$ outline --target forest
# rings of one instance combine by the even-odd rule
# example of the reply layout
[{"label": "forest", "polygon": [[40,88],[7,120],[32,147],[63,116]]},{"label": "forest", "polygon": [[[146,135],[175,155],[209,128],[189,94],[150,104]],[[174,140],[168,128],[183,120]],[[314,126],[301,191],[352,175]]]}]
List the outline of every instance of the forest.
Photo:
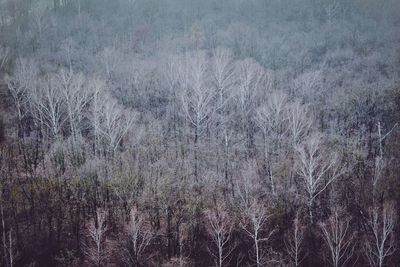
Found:
[{"label": "forest", "polygon": [[0,266],[53,267],[127,266],[142,267],[274,266],[302,267],[334,266],[400,266],[400,0],[0,0]]}]

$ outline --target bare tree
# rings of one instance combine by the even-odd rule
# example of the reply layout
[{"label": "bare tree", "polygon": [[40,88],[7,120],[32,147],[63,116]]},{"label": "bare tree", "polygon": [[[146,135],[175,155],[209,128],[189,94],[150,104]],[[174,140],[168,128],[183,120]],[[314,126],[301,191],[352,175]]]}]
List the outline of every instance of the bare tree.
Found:
[{"label": "bare tree", "polygon": [[333,19],[336,17],[341,10],[341,5],[340,0],[327,0],[325,4],[325,10],[324,10],[326,14],[327,20],[328,23],[331,24]]},{"label": "bare tree", "polygon": [[104,65],[105,74],[108,80],[109,79],[112,77],[113,69],[114,71],[117,67],[118,61],[118,56],[119,56],[118,52],[113,45],[112,47],[107,47],[101,52],[99,56],[101,58],[98,60],[102,61],[100,63]]},{"label": "bare tree", "polygon": [[217,90],[218,96],[218,105],[220,106],[224,105],[225,101],[229,98],[231,93],[230,91],[235,81],[235,68],[233,60],[233,53],[229,50],[224,48],[218,47],[220,48],[215,49],[213,53],[212,62],[212,71],[213,81]]},{"label": "bare tree", "polygon": [[355,244],[353,242],[355,234],[350,232],[349,225],[350,227],[350,218],[346,217],[342,215],[342,211],[337,208],[333,209],[333,213],[327,222],[319,224],[320,228],[322,232],[322,235],[329,250],[330,260],[330,264],[335,267],[344,266],[349,262],[354,253]]},{"label": "bare tree", "polygon": [[[5,259],[6,262],[7,260],[7,254],[8,256],[7,250],[7,246],[6,231],[5,218],[4,214],[3,199],[1,199],[0,205],[1,219],[2,237],[3,256]],[[2,194],[1,195],[2,197]]]},{"label": "bare tree", "polygon": [[283,138],[287,131],[287,117],[286,113],[287,105],[287,96],[281,92],[277,91],[273,91],[270,95],[265,104],[264,104],[257,109],[255,119],[257,126],[262,130],[263,134],[264,166],[267,171],[268,175],[270,179],[271,188],[273,195],[276,195],[275,183],[274,178],[274,172],[272,168],[271,150],[277,151],[278,145],[282,143]]},{"label": "bare tree", "polygon": [[322,147],[322,138],[320,134],[314,134],[307,139],[302,145],[296,147],[297,153],[296,169],[298,174],[301,179],[305,192],[300,194],[306,201],[309,211],[310,222],[314,224],[314,205],[317,198],[331,183],[343,173],[343,168],[341,168],[337,154],[324,151]]},{"label": "bare tree", "polygon": [[[2,234],[2,241],[4,257],[6,266],[9,267],[13,267],[15,263],[19,256],[17,249],[15,237],[13,236],[14,230],[10,227],[7,234],[6,227],[6,226],[4,218],[4,212],[3,203],[0,203],[1,220]],[[3,202],[3,200],[0,201]]]},{"label": "bare tree", "polygon": [[35,64],[30,60],[19,58],[17,61],[15,69],[13,75],[7,82],[9,91],[12,97],[15,110],[15,112],[17,115],[20,131],[21,131],[22,123],[23,118],[25,117],[29,110],[29,99],[35,87],[35,81],[37,74],[37,68]]},{"label": "bare tree", "polygon": [[215,92],[210,85],[207,71],[209,66],[207,57],[204,51],[197,51],[194,53],[186,54],[184,64],[183,66],[184,70],[180,72],[181,76],[181,85],[183,88],[183,92],[181,96],[182,106],[187,119],[196,129],[197,134],[201,134],[202,126],[207,124],[210,119],[210,115],[214,112],[213,105],[213,101],[215,96]]},{"label": "bare tree", "polygon": [[239,198],[240,204],[243,207],[247,207],[251,206],[251,204],[255,202],[257,197],[264,194],[260,189],[262,188],[257,170],[257,163],[254,159],[245,163],[242,167],[240,178],[236,182],[237,194]]},{"label": "bare tree", "polygon": [[128,262],[132,263],[136,266],[142,262],[142,258],[143,254],[153,238],[153,234],[150,228],[150,225],[146,222],[145,218],[141,212],[135,207],[131,209],[130,214],[130,220],[126,228],[127,232],[128,243],[125,249],[127,253],[128,257]]},{"label": "bare tree", "polygon": [[282,92],[278,91],[274,91],[270,93],[270,94],[266,102],[262,105],[260,107],[256,112],[256,121],[258,125],[264,132],[269,132],[267,131],[274,132],[275,135],[280,132],[285,131],[284,127],[286,123],[287,118],[286,117],[287,104],[288,104],[287,96]]},{"label": "bare tree", "polygon": [[398,123],[395,123],[393,127],[386,133],[382,133],[382,126],[380,121],[379,120],[377,124],[378,128],[378,134],[379,152],[379,157],[382,158],[383,158],[383,143],[385,139],[389,136],[398,125]]},{"label": "bare tree", "polygon": [[69,69],[72,73],[72,68],[73,62],[72,62],[74,54],[77,49],[77,44],[75,40],[73,38],[69,37],[62,41],[61,45],[61,49],[65,52],[67,59],[66,58],[69,68]]},{"label": "bare tree", "polygon": [[236,93],[238,103],[241,113],[246,114],[253,108],[255,103],[254,98],[256,95],[258,89],[262,86],[265,79],[265,70],[255,61],[251,59],[245,59],[241,61],[238,61],[236,66],[238,77],[237,76],[238,81]]},{"label": "bare tree", "polygon": [[379,152],[378,156],[375,157],[374,172],[372,176],[373,194],[373,201],[375,205],[375,203],[378,192],[378,187],[382,178],[385,168],[387,164],[385,159],[384,156],[383,145],[384,141],[393,131],[398,125],[397,123],[386,133],[382,133],[382,126],[380,121],[379,120],[377,124],[378,130],[378,138]]},{"label": "bare tree", "polygon": [[378,190],[380,182],[382,179],[383,173],[386,166],[386,162],[384,158],[380,156],[377,156],[375,159],[373,173],[372,177],[371,175],[372,181],[372,185],[373,189],[372,196],[374,205],[376,203],[377,197],[379,193],[379,190]]},{"label": "bare tree", "polygon": [[0,73],[5,66],[8,61],[10,52],[9,53],[9,49],[4,47],[0,46]]},{"label": "bare tree", "polygon": [[95,215],[95,219],[90,222],[87,230],[87,234],[88,240],[84,247],[84,252],[88,259],[93,265],[98,267],[103,265],[107,259],[108,255],[106,244],[106,234],[107,230],[106,221],[106,213],[104,210],[98,209]]},{"label": "bare tree", "polygon": [[289,105],[287,113],[288,117],[288,126],[290,135],[294,146],[299,145],[300,142],[306,137],[309,132],[312,125],[312,120],[306,106],[301,104],[299,101],[295,101]]},{"label": "bare tree", "polygon": [[250,156],[252,153],[254,143],[253,116],[257,101],[256,97],[257,93],[264,84],[265,78],[265,69],[252,59],[244,59],[236,63],[237,82],[235,88],[235,97],[238,114],[240,121],[239,125],[240,129],[246,136],[246,146]]},{"label": "bare tree", "polygon": [[213,242],[217,249],[217,254],[210,249],[209,248],[210,253],[215,259],[215,265],[221,267],[229,263],[229,258],[235,246],[229,246],[228,244],[231,238],[234,223],[233,225],[232,218],[228,214],[226,210],[219,204],[212,210],[208,211],[206,215],[209,223],[209,227],[208,231],[212,238]]},{"label": "bare tree", "polygon": [[395,214],[395,210],[393,206],[385,203],[382,210],[376,207],[371,209],[367,223],[370,231],[367,234],[364,247],[364,250],[369,262],[370,266],[376,267],[380,267],[384,266],[385,259],[394,253],[395,249],[394,240]]},{"label": "bare tree", "polygon": [[220,130],[216,131],[217,137],[223,145],[223,152],[218,154],[218,163],[221,159],[223,163],[224,176],[227,189],[229,182],[233,189],[232,179],[229,180],[229,170],[228,172],[231,140],[231,134],[229,131],[229,124],[231,116],[230,110],[228,109],[230,101],[233,98],[234,92],[233,88],[236,81],[235,65],[233,59],[233,54],[231,50],[219,47],[213,51],[213,55],[211,59],[212,81],[216,90],[217,96],[217,105],[218,113],[217,122]]},{"label": "bare tree", "polygon": [[292,228],[290,232],[286,236],[285,243],[287,252],[290,258],[292,265],[296,267],[300,266],[301,263],[305,258],[302,247],[304,238],[304,227],[302,226],[297,214],[295,219],[294,219]]},{"label": "bare tree", "polygon": [[102,107],[104,96],[104,89],[105,85],[104,82],[98,79],[91,79],[88,84],[91,99],[90,108],[87,116],[91,126],[93,135],[92,134],[93,142],[93,153],[96,157],[99,149],[100,135],[100,131],[101,115]]},{"label": "bare tree", "polygon": [[134,120],[134,113],[124,110],[117,102],[117,101],[107,94],[101,94],[94,100],[97,101],[94,113],[95,120],[92,122],[94,129],[98,132],[100,139],[105,147],[106,151],[112,155],[116,152],[123,138],[131,128],[133,124]]},{"label": "bare tree", "polygon": [[207,70],[209,66],[208,59],[204,51],[195,51],[197,52],[185,54],[183,63],[179,65],[178,71],[180,76],[179,79],[180,86],[182,91],[180,97],[183,111],[186,119],[194,127],[194,173],[195,181],[199,183],[199,176],[198,172],[199,166],[199,138],[202,135],[206,125],[210,123],[216,110],[215,101],[215,91],[210,84],[209,75]]},{"label": "bare tree", "polygon": [[74,144],[76,143],[76,139],[80,136],[81,126],[83,118],[84,110],[88,105],[90,100],[89,90],[85,89],[86,82],[85,81],[85,77],[81,74],[76,74],[71,70],[61,69],[57,74],[55,78],[57,84],[60,88],[59,90],[62,92],[64,99],[68,121],[70,129],[70,133]]},{"label": "bare tree", "polygon": [[11,267],[15,266],[15,263],[19,255],[18,254],[16,242],[15,237],[13,237],[13,229],[11,228],[8,233],[8,252],[9,266]]},{"label": "bare tree", "polygon": [[33,116],[39,124],[44,126],[50,133],[51,137],[56,139],[60,137],[62,127],[66,121],[65,111],[62,94],[60,88],[56,86],[55,81],[52,77],[47,76],[42,80],[35,89],[36,89],[32,94],[34,109],[32,113]]},{"label": "bare tree", "polygon": [[310,71],[312,72],[307,72],[300,75],[296,78],[293,82],[292,88],[296,94],[302,97],[306,97],[312,95],[315,91],[316,88],[321,84],[322,80],[322,76],[321,71]]},{"label": "bare tree", "polygon": [[257,267],[264,266],[267,261],[267,255],[266,251],[262,249],[262,244],[268,241],[276,230],[265,231],[267,221],[270,216],[267,212],[267,208],[263,205],[257,202],[258,201],[254,201],[251,205],[243,208],[244,217],[240,224],[242,228],[251,239],[252,239],[254,247],[254,260]]},{"label": "bare tree", "polygon": [[42,34],[48,25],[46,25],[46,10],[49,8],[48,3],[40,1],[37,1],[32,9],[32,12],[33,20],[37,29],[39,39],[41,39],[42,35]]}]

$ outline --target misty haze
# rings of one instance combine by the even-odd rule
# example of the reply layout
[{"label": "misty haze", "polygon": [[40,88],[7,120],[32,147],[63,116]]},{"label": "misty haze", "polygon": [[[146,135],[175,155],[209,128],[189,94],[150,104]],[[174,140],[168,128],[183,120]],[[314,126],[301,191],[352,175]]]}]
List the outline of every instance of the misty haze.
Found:
[{"label": "misty haze", "polygon": [[0,266],[9,267],[125,267],[284,267],[365,267],[400,266],[400,0],[0,0]]}]

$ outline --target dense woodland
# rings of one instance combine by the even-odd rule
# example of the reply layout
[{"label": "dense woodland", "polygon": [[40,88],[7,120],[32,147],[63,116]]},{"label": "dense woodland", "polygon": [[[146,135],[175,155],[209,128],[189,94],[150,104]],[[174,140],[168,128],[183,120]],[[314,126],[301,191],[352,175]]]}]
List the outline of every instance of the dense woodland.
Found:
[{"label": "dense woodland", "polygon": [[400,266],[400,124],[400,0],[72,0],[0,0],[0,266],[259,266]]}]

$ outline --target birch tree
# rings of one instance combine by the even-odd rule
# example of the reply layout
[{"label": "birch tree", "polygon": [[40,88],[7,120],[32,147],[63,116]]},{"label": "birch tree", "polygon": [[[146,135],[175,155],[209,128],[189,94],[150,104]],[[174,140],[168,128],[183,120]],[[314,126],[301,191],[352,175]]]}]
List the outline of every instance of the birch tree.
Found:
[{"label": "birch tree", "polygon": [[313,120],[312,121],[311,115],[308,110],[307,106],[303,105],[297,100],[289,104],[287,111],[288,121],[288,129],[290,134],[291,140],[292,145],[295,146],[299,145],[310,132]]},{"label": "birch tree", "polygon": [[150,244],[153,237],[153,234],[150,228],[150,225],[146,222],[145,218],[141,212],[136,208],[132,208],[130,212],[130,219],[128,224],[126,228],[127,234],[127,239],[128,241],[127,246],[125,249],[127,253],[128,257],[128,262],[135,264],[133,265],[138,265],[142,262],[143,258],[142,258],[144,253],[146,249]]},{"label": "birch tree", "polygon": [[292,89],[296,95],[297,95],[304,98],[306,97],[310,97],[315,93],[315,89],[322,83],[322,76],[321,71],[311,71],[302,74],[295,78],[293,82]]},{"label": "birch tree", "polygon": [[224,48],[219,47],[214,50],[211,61],[212,81],[216,90],[218,115],[217,122],[220,130],[216,131],[217,137],[223,145],[223,152],[218,154],[218,160],[221,160],[223,164],[224,177],[226,182],[226,188],[229,182],[233,189],[232,180],[229,181],[229,175],[228,170],[232,135],[229,130],[229,125],[232,114],[229,109],[229,105],[234,96],[234,86],[237,80],[233,55],[232,51]]},{"label": "birch tree", "polygon": [[235,246],[229,246],[229,242],[231,241],[231,236],[233,229],[234,223],[233,225],[232,219],[227,212],[221,205],[217,205],[214,209],[210,210],[206,215],[209,225],[208,231],[212,239],[213,243],[216,248],[216,252],[209,248],[210,253],[215,260],[215,266],[223,267],[229,263],[229,258]]},{"label": "birch tree", "polygon": [[59,86],[61,91],[64,98],[65,106],[70,130],[70,134],[74,145],[79,137],[80,137],[84,110],[88,105],[90,100],[89,94],[89,90],[86,90],[85,86],[86,84],[85,77],[81,74],[76,74],[71,70],[62,69],[57,73],[56,78],[57,86]]},{"label": "birch tree", "polygon": [[8,88],[12,98],[14,110],[17,115],[19,132],[21,135],[22,129],[22,121],[28,113],[30,105],[29,100],[32,94],[35,89],[35,85],[37,77],[37,68],[35,64],[30,60],[19,58],[17,61],[16,66],[14,72],[12,76],[7,82]]},{"label": "birch tree", "polygon": [[237,77],[237,82],[235,88],[235,95],[238,111],[238,115],[240,119],[240,123],[239,126],[245,135],[246,137],[246,146],[248,150],[249,154],[251,154],[251,150],[254,145],[253,134],[253,125],[252,127],[253,117],[252,117],[257,101],[255,98],[259,89],[261,88],[264,82],[265,78],[265,70],[255,61],[251,59],[243,59],[245,60],[238,61],[236,65]]},{"label": "birch tree", "polygon": [[210,123],[216,110],[215,103],[215,91],[210,84],[208,69],[209,65],[208,59],[204,51],[197,51],[185,55],[183,63],[179,65],[180,80],[181,94],[180,94],[182,110],[186,119],[194,129],[194,173],[195,181],[199,183],[199,139],[203,133],[205,126]]},{"label": "birch tree", "polygon": [[330,264],[335,267],[344,266],[348,264],[354,253],[355,246],[354,241],[355,234],[351,233],[350,224],[350,219],[347,217],[342,215],[340,210],[337,208],[335,208],[330,218],[325,222],[319,224],[325,243],[329,251]]},{"label": "birch tree", "polygon": [[296,147],[297,154],[296,165],[297,174],[300,178],[302,186],[301,192],[299,194],[305,201],[309,211],[309,218],[311,223],[314,224],[314,213],[315,203],[319,195],[325,191],[332,182],[342,174],[344,170],[340,164],[338,154],[330,152],[324,150],[322,142],[323,140],[321,134],[314,134],[307,139],[302,145]]},{"label": "birch tree", "polygon": [[9,49],[4,47],[0,46],[0,74],[2,71],[9,59],[9,55],[10,53]]},{"label": "birch tree", "polygon": [[396,122],[393,127],[388,131],[385,133],[383,133],[383,128],[380,121],[379,120],[377,124],[378,138],[379,154],[375,157],[374,172],[372,176],[373,196],[373,200],[374,204],[375,204],[378,192],[378,187],[383,177],[383,174],[387,163],[384,157],[384,142],[387,137],[395,130],[398,125]]},{"label": "birch tree", "polygon": [[282,143],[285,135],[288,130],[287,127],[287,96],[281,92],[275,91],[270,94],[270,95],[266,102],[257,109],[255,119],[256,125],[262,130],[263,136],[263,153],[265,173],[268,174],[273,195],[276,195],[276,183],[274,179],[273,161],[272,160],[273,152],[277,153],[279,147]]},{"label": "birch tree", "polygon": [[34,108],[32,114],[35,119],[39,124],[44,126],[50,134],[50,138],[57,139],[61,137],[61,131],[63,126],[66,121],[66,114],[62,94],[60,88],[56,86],[54,78],[48,76],[41,80],[37,87],[32,96],[33,100]]},{"label": "birch tree", "polygon": [[214,50],[213,55],[211,60],[212,68],[212,79],[218,95],[218,105],[222,107],[231,94],[231,90],[235,82],[235,67],[233,59],[233,52],[225,48],[219,47]]},{"label": "birch tree", "polygon": [[238,102],[240,112],[244,114],[248,114],[254,107],[255,102],[254,99],[258,91],[263,84],[265,77],[265,71],[255,60],[251,59],[244,59],[236,63],[237,75],[238,75],[237,79],[236,91],[236,95]]},{"label": "birch tree", "polygon": [[395,210],[393,206],[388,204],[385,204],[382,209],[375,207],[370,210],[369,217],[367,221],[368,226],[369,230],[365,240],[364,251],[367,257],[370,266],[375,267],[381,267],[385,265],[385,260],[395,252],[394,236],[395,220]]},{"label": "birch tree", "polygon": [[300,221],[297,215],[293,222],[292,228],[291,228],[289,233],[286,235],[285,242],[286,250],[289,256],[292,266],[298,267],[305,258],[303,246],[304,236],[304,227],[302,226]]},{"label": "birch tree", "polygon": [[98,132],[99,140],[103,145],[107,153],[112,156],[118,149],[124,136],[126,135],[131,128],[133,124],[135,116],[133,112],[129,112],[125,110],[119,105],[117,101],[107,94],[101,94],[96,97],[94,101],[96,101],[93,112],[94,112],[92,124],[95,131]]},{"label": "birch tree", "polygon": [[87,119],[89,120],[92,131],[93,145],[93,153],[96,157],[99,149],[100,133],[100,122],[102,107],[104,96],[105,85],[104,82],[98,79],[91,79],[88,84],[90,95],[91,101],[89,111],[87,115]]},{"label": "birch tree", "polygon": [[275,231],[276,230],[266,230],[266,224],[270,216],[267,211],[266,207],[257,201],[253,201],[250,206],[244,207],[243,214],[244,216],[240,224],[242,228],[245,232],[252,240],[254,248],[253,253],[254,262],[257,267],[264,266],[267,262],[267,253],[263,248],[263,244],[269,240]]},{"label": "birch tree", "polygon": [[87,231],[87,236],[88,240],[84,247],[84,252],[90,262],[95,266],[99,267],[103,265],[107,259],[108,255],[106,244],[106,234],[107,230],[106,221],[106,213],[104,210],[98,209],[95,214],[95,218],[89,224]]}]

